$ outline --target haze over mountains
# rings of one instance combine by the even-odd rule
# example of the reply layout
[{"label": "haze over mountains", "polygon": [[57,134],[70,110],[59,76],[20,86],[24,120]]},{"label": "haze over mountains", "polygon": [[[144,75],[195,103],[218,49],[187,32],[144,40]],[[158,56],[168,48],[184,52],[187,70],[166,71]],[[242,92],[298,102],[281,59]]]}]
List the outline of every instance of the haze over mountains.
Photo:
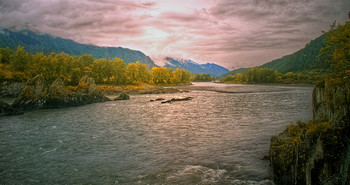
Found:
[{"label": "haze over mountains", "polygon": [[179,68],[184,69],[190,71],[191,74],[202,73],[206,73],[211,75],[212,76],[216,77],[228,72],[229,72],[229,70],[219,65],[212,63],[203,64],[199,64],[191,60],[180,59],[170,58],[172,57],[167,57],[164,59],[168,62],[163,66],[165,67],[174,69]]}]

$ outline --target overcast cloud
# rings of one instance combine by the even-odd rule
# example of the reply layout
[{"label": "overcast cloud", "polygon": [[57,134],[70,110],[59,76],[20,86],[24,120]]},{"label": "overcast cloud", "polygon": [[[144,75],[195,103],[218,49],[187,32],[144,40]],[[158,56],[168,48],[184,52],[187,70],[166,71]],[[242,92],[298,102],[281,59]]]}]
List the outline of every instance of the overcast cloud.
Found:
[{"label": "overcast cloud", "polygon": [[231,69],[241,67],[251,67],[262,64],[291,53],[303,47],[311,40],[320,36],[322,30],[328,30],[334,19],[343,24],[347,19],[350,8],[350,0],[186,0],[182,1],[164,0],[153,1],[148,0],[23,0],[1,0],[0,5],[0,28],[29,28],[36,31],[74,40],[81,43],[103,46],[120,46],[140,50],[151,57],[156,63],[161,64],[165,56],[189,59],[202,63],[211,62],[219,64]]}]

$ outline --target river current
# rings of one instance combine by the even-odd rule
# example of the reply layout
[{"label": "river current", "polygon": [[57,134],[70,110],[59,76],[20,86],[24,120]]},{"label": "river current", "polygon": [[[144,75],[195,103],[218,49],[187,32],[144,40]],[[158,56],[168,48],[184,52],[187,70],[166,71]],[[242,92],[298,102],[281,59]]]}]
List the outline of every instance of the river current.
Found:
[{"label": "river current", "polygon": [[[274,184],[269,178],[269,160],[261,160],[268,153],[271,136],[276,135],[288,125],[299,120],[304,121],[312,119],[312,87],[220,84],[210,83],[194,83],[195,87],[210,87],[210,91],[206,90],[196,90],[184,93],[131,96],[131,101],[115,101],[61,109],[36,110],[27,112],[23,115],[8,117],[0,117],[0,184]],[[191,101],[175,102],[168,104],[162,104],[158,101],[150,102],[151,99],[162,98],[166,99],[188,97],[193,97]]]}]

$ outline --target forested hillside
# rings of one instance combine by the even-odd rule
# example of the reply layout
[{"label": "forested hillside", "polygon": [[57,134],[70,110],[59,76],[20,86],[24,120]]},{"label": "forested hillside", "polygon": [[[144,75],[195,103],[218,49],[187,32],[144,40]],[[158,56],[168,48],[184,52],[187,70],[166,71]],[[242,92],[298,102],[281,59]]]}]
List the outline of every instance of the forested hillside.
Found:
[{"label": "forested hillside", "polygon": [[304,48],[294,53],[272,61],[258,67],[264,68],[268,68],[273,69],[281,73],[293,72],[312,71],[319,71],[324,72],[329,66],[323,61],[325,60],[321,60],[319,55],[320,53],[321,48],[325,47],[324,40],[325,42],[327,36],[323,35],[307,44]]},{"label": "forested hillside", "polygon": [[[290,78],[291,74],[294,75],[300,73],[299,76],[308,75],[315,76],[325,74],[329,66],[320,56],[321,50],[325,45],[326,36],[322,35],[309,43],[305,45],[305,47],[294,53],[272,61],[256,67],[254,68],[265,68],[272,69],[279,73],[284,74],[289,73],[286,78]],[[233,76],[239,73],[245,73],[249,69],[254,69],[252,68],[241,68],[228,72],[221,76],[226,78],[229,74]],[[294,78],[301,78],[299,77],[291,77]],[[229,79],[233,77],[229,77]],[[310,77],[313,78],[315,77]]]},{"label": "forested hillside", "polygon": [[149,68],[156,66],[152,60],[142,52],[120,47],[101,47],[90,45],[81,44],[76,42],[72,40],[64,39],[46,34],[41,34],[35,33],[29,30],[22,30],[17,32],[11,31],[7,29],[0,29],[0,47],[4,48],[8,47],[14,50],[19,46],[23,46],[28,52],[34,53],[38,52],[42,52],[47,55],[52,52],[59,53],[63,52],[70,55],[79,56],[83,54],[91,54],[95,58],[102,58],[111,59],[117,57],[124,60],[126,64],[127,63],[139,62],[145,64],[147,64]]},{"label": "forested hillside", "polygon": [[229,83],[288,83],[286,84],[295,83],[313,83],[321,79],[323,75],[325,75],[329,67],[329,65],[326,61],[321,55],[322,50],[326,45],[325,43],[327,39],[326,35],[323,35],[307,44],[304,48],[294,53],[272,61],[257,67],[253,68],[242,68],[234,70],[222,75],[222,81]]}]

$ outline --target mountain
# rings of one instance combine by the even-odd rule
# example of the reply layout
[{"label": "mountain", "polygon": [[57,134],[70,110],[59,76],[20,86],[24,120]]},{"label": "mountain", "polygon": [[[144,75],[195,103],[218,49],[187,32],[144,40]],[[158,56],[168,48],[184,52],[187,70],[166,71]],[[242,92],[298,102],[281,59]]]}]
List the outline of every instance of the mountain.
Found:
[{"label": "mountain", "polygon": [[[281,73],[293,72],[295,73],[299,72],[310,71],[324,72],[328,69],[329,65],[322,60],[320,56],[320,51],[325,45],[324,41],[328,38],[324,35],[322,35],[309,43],[305,45],[305,47],[291,54],[264,64],[256,67],[263,68],[268,68],[273,69]],[[222,78],[228,75],[233,75],[237,73],[244,73],[248,68],[240,68],[242,69],[237,69],[223,75],[222,74]]]},{"label": "mountain", "polygon": [[222,75],[221,76],[221,77],[225,77],[229,75],[232,75],[233,76],[238,73],[244,73],[250,68],[238,68],[240,69],[236,69],[228,72]]},{"label": "mountain", "polygon": [[275,69],[277,71],[281,73],[294,72],[299,72],[313,70],[324,70],[328,69],[328,65],[322,61],[319,55],[322,48],[326,46],[324,42],[327,38],[324,34],[309,43],[302,49],[294,53],[272,61],[267,63],[260,66],[258,67]]},{"label": "mountain", "polygon": [[123,59],[126,63],[130,63],[138,61],[141,63],[147,64],[150,68],[156,66],[150,57],[139,51],[129,49],[120,47],[102,47],[90,45],[81,44],[76,42],[75,41],[52,36],[47,34],[36,33],[28,29],[17,31],[12,31],[8,29],[0,29],[0,47],[8,47],[15,50],[19,45],[23,46],[27,52],[43,52],[44,54],[48,54],[52,52],[59,53],[63,52],[72,55],[79,56],[83,54],[90,54],[94,56],[94,58],[107,58],[109,59],[117,57]]},{"label": "mountain", "polygon": [[164,59],[168,62],[163,67],[175,69],[178,68],[190,71],[191,74],[201,73],[205,73],[209,74],[214,77],[219,76],[225,73],[229,72],[229,70],[219,65],[212,63],[203,64],[199,64],[191,60],[177,59],[169,57],[167,57]]}]

